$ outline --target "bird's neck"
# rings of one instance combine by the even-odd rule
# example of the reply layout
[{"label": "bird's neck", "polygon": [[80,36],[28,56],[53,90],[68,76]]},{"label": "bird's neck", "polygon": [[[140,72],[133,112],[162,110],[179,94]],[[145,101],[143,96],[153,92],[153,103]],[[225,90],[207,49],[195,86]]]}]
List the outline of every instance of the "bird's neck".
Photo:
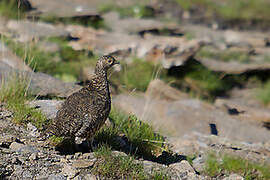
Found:
[{"label": "bird's neck", "polygon": [[95,90],[99,92],[103,91],[104,92],[109,93],[109,88],[107,78],[107,72],[105,71],[96,71],[95,74],[94,78],[91,80],[88,86],[91,89]]}]

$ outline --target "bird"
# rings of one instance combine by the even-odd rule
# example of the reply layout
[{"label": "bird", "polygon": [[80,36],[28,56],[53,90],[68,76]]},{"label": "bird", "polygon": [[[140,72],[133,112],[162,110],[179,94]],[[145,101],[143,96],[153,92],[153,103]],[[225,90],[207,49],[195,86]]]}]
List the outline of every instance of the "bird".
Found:
[{"label": "bird", "polygon": [[98,130],[102,127],[106,120],[109,115],[111,108],[111,100],[108,80],[107,75],[108,70],[114,65],[119,63],[114,57],[109,55],[105,55],[100,57],[97,61],[93,77],[92,78],[85,87],[74,93],[69,96],[63,103],[61,107],[57,112],[56,116],[53,120],[52,123],[48,129],[53,135],[58,136],[72,138],[84,138],[92,144],[94,136]]}]

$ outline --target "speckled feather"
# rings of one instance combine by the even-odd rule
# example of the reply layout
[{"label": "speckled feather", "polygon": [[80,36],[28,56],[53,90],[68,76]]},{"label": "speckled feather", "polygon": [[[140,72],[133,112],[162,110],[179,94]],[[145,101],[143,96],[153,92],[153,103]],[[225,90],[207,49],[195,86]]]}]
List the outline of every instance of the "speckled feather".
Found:
[{"label": "speckled feather", "polygon": [[116,60],[110,56],[102,56],[98,61],[95,70],[95,74],[92,79],[87,86],[69,96],[63,104],[61,108],[57,113],[56,117],[53,121],[49,131],[58,136],[73,137],[79,137],[84,138],[91,139],[104,123],[108,116],[111,108],[111,101],[108,82],[107,79],[107,70],[115,64],[117,64]]}]

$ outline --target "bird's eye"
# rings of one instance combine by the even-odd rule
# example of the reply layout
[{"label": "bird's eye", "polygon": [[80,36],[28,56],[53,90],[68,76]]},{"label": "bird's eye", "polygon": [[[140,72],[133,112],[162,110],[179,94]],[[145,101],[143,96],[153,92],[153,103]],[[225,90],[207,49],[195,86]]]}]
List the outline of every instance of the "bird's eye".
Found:
[{"label": "bird's eye", "polygon": [[109,58],[108,63],[111,64],[112,62],[111,58],[110,60]]}]

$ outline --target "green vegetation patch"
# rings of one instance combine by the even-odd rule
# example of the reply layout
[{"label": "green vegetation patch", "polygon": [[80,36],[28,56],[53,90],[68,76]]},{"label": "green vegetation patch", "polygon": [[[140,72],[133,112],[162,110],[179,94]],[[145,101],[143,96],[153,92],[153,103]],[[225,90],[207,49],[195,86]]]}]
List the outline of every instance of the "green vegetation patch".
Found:
[{"label": "green vegetation patch", "polygon": [[98,159],[93,168],[92,171],[93,174],[100,176],[104,178],[113,179],[137,179],[144,180],[142,179],[165,180],[170,179],[169,175],[162,170],[155,170],[155,169],[149,174],[144,171],[144,168],[142,162],[138,161],[136,161],[134,157],[130,155],[126,155],[121,153],[116,153],[112,152],[111,148],[105,145],[103,145],[95,151],[95,155]]},{"label": "green vegetation patch", "polygon": [[223,155],[220,160],[217,155],[213,153],[210,153],[206,162],[205,173],[210,176],[212,177],[216,177],[221,174],[229,175],[233,173],[236,173],[242,176],[246,179],[248,180],[255,179],[269,179],[270,177],[270,166],[268,165],[261,165],[250,162],[247,160],[241,158],[228,155]]},{"label": "green vegetation patch", "polygon": [[189,93],[193,96],[199,97],[207,100],[212,101],[219,95],[223,95],[235,85],[236,85],[242,81],[242,77],[228,76],[224,77],[224,74],[211,71],[204,66],[198,62],[194,60],[189,60],[185,66],[176,68],[169,70],[169,76],[164,79],[169,83],[170,83],[177,88],[181,89]]},{"label": "green vegetation patch", "polygon": [[268,105],[270,101],[270,81],[267,81],[262,87],[257,90],[256,96],[260,101],[266,105]]},{"label": "green vegetation patch", "polygon": [[15,123],[23,124],[25,125],[29,122],[30,122],[40,129],[47,123],[47,120],[45,116],[39,111],[26,105],[26,101],[27,102],[34,99],[31,95],[28,90],[28,86],[30,82],[30,80],[26,79],[22,76],[22,77],[19,76],[14,73],[14,77],[10,77],[8,81],[2,81],[1,87],[0,90],[0,99],[1,103],[4,103],[7,107],[7,108],[13,112],[13,118]]},{"label": "green vegetation patch", "polygon": [[63,38],[50,38],[47,40],[58,44],[60,48],[60,51],[54,52],[46,52],[39,48],[37,44],[33,43],[26,44],[20,43],[15,42],[8,38],[2,37],[3,42],[11,49],[15,52],[15,54],[22,58],[34,71],[46,73],[61,79],[65,81],[74,81],[78,80],[81,74],[81,68],[87,66],[92,66],[95,64],[96,60],[92,53],[88,51],[77,51],[73,50],[69,45],[68,47],[68,41]]},{"label": "green vegetation patch", "polygon": [[225,50],[212,50],[206,47],[205,47],[201,49],[196,56],[196,57],[201,58],[199,57],[206,58],[210,58],[218,61],[220,60],[226,62],[233,61],[237,61],[243,63],[247,63],[251,62],[251,60],[248,54],[244,52],[235,51]]},{"label": "green vegetation patch", "polygon": [[8,18],[15,19],[24,18],[25,16],[25,12],[30,9],[29,5],[30,6],[27,2],[25,2],[18,0],[1,0],[0,3],[0,15]]},{"label": "green vegetation patch", "polygon": [[152,158],[159,154],[164,150],[169,150],[165,145],[165,141],[164,137],[154,132],[153,128],[149,125],[139,120],[136,116],[132,115],[128,115],[114,108],[112,108],[111,112],[109,117],[113,124],[113,125],[109,127],[105,127],[97,134],[96,139],[99,143],[103,143],[108,144],[117,149],[119,149],[119,145],[117,143],[115,138],[120,135],[125,136],[128,140],[130,148],[130,153],[135,153],[141,156],[148,158]]},{"label": "green vegetation patch", "polygon": [[176,0],[176,1],[182,8],[186,10],[190,10],[195,7],[200,8],[205,10],[209,16],[212,16],[217,15],[227,20],[262,20],[260,19],[266,20],[270,20],[270,13],[269,9],[270,7],[270,3],[269,1],[261,0],[236,0],[238,1],[232,0],[221,1],[209,0]]},{"label": "green vegetation patch", "polygon": [[61,23],[62,24],[67,24],[80,25],[88,27],[92,27],[96,29],[103,28],[107,28],[105,24],[104,25],[104,20],[99,16],[91,16],[73,17],[65,17],[47,16],[41,16],[40,15],[39,20],[50,23],[57,24]]},{"label": "green vegetation patch", "polygon": [[97,163],[95,163],[94,168],[93,166],[92,172],[97,175],[101,176],[105,178],[118,179],[146,179],[146,177],[142,163],[137,163],[135,162],[133,157],[131,156],[127,156],[119,154],[120,155],[113,155],[111,149],[106,146],[101,146],[95,153],[95,154],[98,159]]}]

